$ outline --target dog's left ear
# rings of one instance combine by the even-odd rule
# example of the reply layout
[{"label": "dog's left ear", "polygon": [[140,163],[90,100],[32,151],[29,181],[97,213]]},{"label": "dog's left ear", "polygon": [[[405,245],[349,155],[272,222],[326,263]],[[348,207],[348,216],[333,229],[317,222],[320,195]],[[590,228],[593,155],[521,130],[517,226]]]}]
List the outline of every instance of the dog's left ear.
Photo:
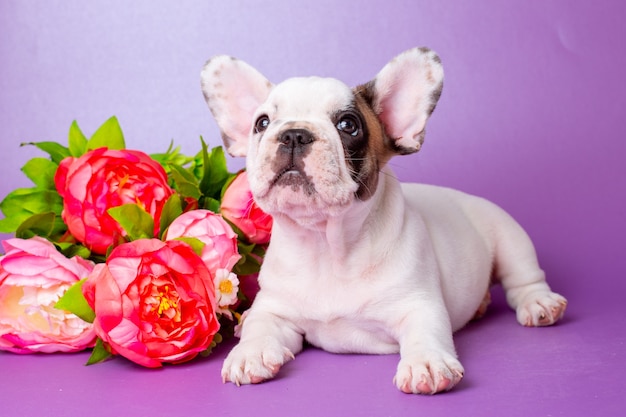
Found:
[{"label": "dog's left ear", "polygon": [[245,62],[222,54],[213,58],[206,63],[201,74],[201,86],[207,103],[222,133],[223,141],[229,154],[233,156],[247,156],[248,138],[252,128],[254,114],[257,109],[266,99],[273,86],[261,73]]},{"label": "dog's left ear", "polygon": [[426,48],[414,48],[403,53],[396,57],[385,66],[372,81],[356,89],[365,95],[384,126],[387,134],[390,138],[394,151],[400,154],[408,154],[416,152],[420,149],[424,139],[426,122],[434,110],[440,96],[443,86],[443,68],[440,59],[436,53]]}]

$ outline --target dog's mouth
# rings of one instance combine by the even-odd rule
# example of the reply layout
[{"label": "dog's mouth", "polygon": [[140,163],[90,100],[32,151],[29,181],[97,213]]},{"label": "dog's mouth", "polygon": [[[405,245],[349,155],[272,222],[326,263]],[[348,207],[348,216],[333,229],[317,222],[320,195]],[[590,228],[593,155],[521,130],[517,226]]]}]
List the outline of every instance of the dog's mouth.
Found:
[{"label": "dog's mouth", "polygon": [[271,182],[270,188],[279,187],[289,187],[293,192],[302,191],[308,195],[313,195],[316,191],[311,177],[307,175],[302,169],[293,164],[289,164],[282,169],[276,174]]},{"label": "dog's mouth", "polygon": [[342,181],[343,177],[333,170],[334,164],[329,158],[306,161],[302,158],[283,158],[275,157],[264,159],[270,163],[259,169],[258,175],[252,174],[251,184],[256,201],[266,212],[274,216],[283,215],[302,225],[317,224],[330,216],[338,215],[352,202],[355,190],[351,181]]}]

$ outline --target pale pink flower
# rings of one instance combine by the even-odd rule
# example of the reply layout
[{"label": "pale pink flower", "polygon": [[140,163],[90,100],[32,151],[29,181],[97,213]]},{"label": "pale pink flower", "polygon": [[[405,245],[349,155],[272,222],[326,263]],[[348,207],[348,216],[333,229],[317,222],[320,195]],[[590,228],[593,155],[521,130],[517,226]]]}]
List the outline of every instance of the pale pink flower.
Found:
[{"label": "pale pink flower", "polygon": [[18,353],[45,352],[70,352],[82,350],[93,345],[95,334],[91,324],[84,321],[73,314],[54,308],[55,304],[68,288],[81,279],[87,277],[93,268],[94,264],[79,257],[67,258],[58,251],[53,244],[40,237],[34,237],[30,239],[10,239],[3,242],[5,253],[0,259],[0,349]]},{"label": "pale pink flower", "polygon": [[196,238],[205,244],[201,257],[207,266],[213,277],[219,269],[225,269],[230,272],[241,257],[238,252],[237,243],[237,236],[228,223],[220,216],[208,210],[198,209],[183,213],[172,222],[167,231],[165,239],[169,240],[182,237]]}]

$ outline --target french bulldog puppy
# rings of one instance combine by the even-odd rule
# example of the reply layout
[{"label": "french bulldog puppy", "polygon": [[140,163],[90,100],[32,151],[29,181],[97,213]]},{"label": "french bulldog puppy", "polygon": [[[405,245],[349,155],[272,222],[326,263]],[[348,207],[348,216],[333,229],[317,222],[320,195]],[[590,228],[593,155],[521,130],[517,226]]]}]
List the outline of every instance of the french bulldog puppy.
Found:
[{"label": "french bulldog puppy", "polygon": [[228,153],[245,158],[251,190],[258,205],[274,217],[272,237],[259,277],[261,289],[242,323],[240,342],[229,354],[222,368],[223,379],[238,384],[258,383],[270,379],[303,348],[304,340],[329,352],[382,354],[401,353],[393,383],[403,392],[431,394],[452,389],[465,374],[454,349],[453,334],[487,306],[490,283],[500,282],[522,326],[549,326],[561,318],[568,302],[549,288],[529,236],[506,212],[488,201],[447,188],[399,182],[386,164],[392,156],[416,153],[424,142],[425,126],[438,101],[443,87],[443,70],[439,56],[425,47],[406,51],[389,62],[371,82],[352,88],[333,78],[292,78],[274,85],[247,63],[224,55],[207,61],[200,78],[206,101],[221,130]]}]

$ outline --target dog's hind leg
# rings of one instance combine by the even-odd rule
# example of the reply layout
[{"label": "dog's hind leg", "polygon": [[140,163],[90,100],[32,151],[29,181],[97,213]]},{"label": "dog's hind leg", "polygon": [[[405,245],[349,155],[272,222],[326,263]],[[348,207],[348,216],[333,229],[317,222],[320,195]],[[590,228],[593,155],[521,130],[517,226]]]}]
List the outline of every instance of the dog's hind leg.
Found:
[{"label": "dog's hind leg", "polygon": [[517,319],[519,323],[525,326],[549,326],[563,317],[567,304],[566,298],[556,293],[552,292],[546,281],[544,272],[539,266],[535,249],[528,235],[516,221],[503,211],[499,209],[492,219],[497,223],[495,229],[496,238],[495,253],[495,278],[500,281],[505,291],[508,304],[516,311]]}]

